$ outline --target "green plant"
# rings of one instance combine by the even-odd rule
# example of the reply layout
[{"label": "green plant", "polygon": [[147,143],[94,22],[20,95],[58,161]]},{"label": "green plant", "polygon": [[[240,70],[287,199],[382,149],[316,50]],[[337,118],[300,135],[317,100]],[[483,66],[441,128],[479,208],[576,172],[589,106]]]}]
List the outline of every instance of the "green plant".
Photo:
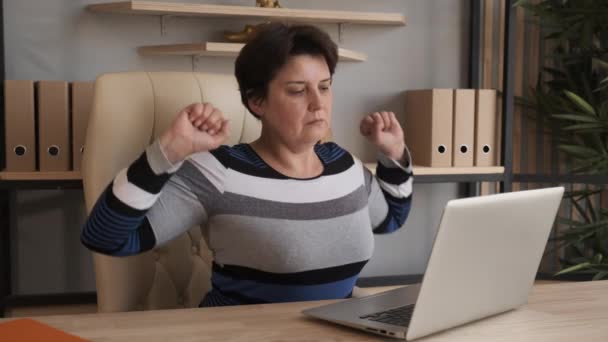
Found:
[{"label": "green plant", "polygon": [[[552,0],[538,1],[520,0],[515,5],[524,8],[538,20],[544,41],[554,47],[546,56],[545,65],[539,77],[537,85],[531,89],[529,98],[519,100],[520,104],[531,106],[540,119],[545,120],[558,147],[570,160],[569,172],[577,173],[605,175],[608,181],[608,0]],[[568,193],[565,198],[570,200],[577,214],[576,218],[570,219],[560,217],[557,221],[568,228],[554,239],[558,247],[567,249],[562,261],[564,267],[557,275],[574,272],[591,274],[594,279],[608,279],[608,209],[595,207],[592,200],[602,190],[582,190]]]}]

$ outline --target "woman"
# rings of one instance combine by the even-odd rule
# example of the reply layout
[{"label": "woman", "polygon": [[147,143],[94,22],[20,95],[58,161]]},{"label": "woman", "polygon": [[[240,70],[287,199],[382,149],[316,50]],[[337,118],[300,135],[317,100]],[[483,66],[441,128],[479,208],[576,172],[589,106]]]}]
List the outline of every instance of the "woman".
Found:
[{"label": "woman", "polygon": [[126,169],[120,172],[99,199],[85,224],[81,239],[86,246],[94,251],[117,256],[137,254],[169,241],[194,225],[201,225],[208,245],[214,255],[212,289],[201,302],[201,306],[211,306],[342,298],[350,296],[358,275],[373,253],[373,233],[389,233],[401,227],[409,214],[413,179],[402,130],[393,113],[383,112],[370,114],[361,121],[360,132],[380,150],[380,156],[376,178],[354,157],[334,143],[319,143],[330,127],[332,103],[331,83],[337,60],[337,48],[328,35],[314,27],[270,24],[244,47],[236,62],[235,70],[243,103],[262,123],[261,137],[252,143],[230,147],[221,145],[228,136],[229,122],[210,104],[193,104],[180,111],[169,129]]}]

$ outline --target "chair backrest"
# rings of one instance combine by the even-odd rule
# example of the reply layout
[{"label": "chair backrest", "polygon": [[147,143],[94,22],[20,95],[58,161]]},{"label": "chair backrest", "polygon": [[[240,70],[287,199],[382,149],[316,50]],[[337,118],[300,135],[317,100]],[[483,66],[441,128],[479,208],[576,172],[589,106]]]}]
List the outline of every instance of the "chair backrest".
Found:
[{"label": "chair backrest", "polygon": [[[168,127],[179,110],[193,102],[209,102],[221,110],[231,121],[231,136],[227,144],[252,141],[260,135],[260,124],[245,108],[241,103],[236,80],[233,75],[183,72],[127,72],[100,75],[96,80],[94,98],[87,131],[82,166],[82,173],[87,213],[91,210],[97,199],[119,170],[131,164],[156,137]],[[188,307],[196,307],[210,287],[211,255],[203,238],[199,227],[194,227],[166,245],[136,256],[126,257],[112,257],[93,253],[99,312],[108,312]]]}]

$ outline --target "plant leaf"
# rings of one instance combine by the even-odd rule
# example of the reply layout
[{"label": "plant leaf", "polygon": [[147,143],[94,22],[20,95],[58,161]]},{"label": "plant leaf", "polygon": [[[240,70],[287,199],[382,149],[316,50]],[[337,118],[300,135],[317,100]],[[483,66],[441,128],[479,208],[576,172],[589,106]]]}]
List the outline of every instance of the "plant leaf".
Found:
[{"label": "plant leaf", "polygon": [[[593,130],[593,133],[601,133],[602,129],[605,128],[605,125],[601,123],[586,123],[582,124],[578,124],[566,126],[562,128],[563,130],[568,131],[577,131],[574,133],[590,133],[589,129],[590,130]],[[608,127],[606,127],[606,130],[608,130]]]},{"label": "plant leaf", "polygon": [[579,203],[575,200],[574,200],[570,202],[572,203],[572,204],[575,208],[580,216],[584,218],[586,224],[592,224],[591,219],[587,216],[585,211]]},{"label": "plant leaf", "polygon": [[581,270],[590,268],[592,264],[589,262],[584,262],[561,270],[558,272],[554,274],[556,276]]},{"label": "plant leaf", "polygon": [[593,63],[606,69],[608,69],[608,62],[601,60],[603,59],[597,58],[593,58],[592,61]]},{"label": "plant leaf", "polygon": [[572,227],[573,226],[575,227],[583,225],[580,221],[578,221],[570,219],[563,217],[558,217],[556,221],[559,224],[567,225]]},{"label": "plant leaf", "polygon": [[555,114],[551,116],[558,119],[577,121],[591,123],[597,123],[599,122],[597,117],[585,115],[569,114]]},{"label": "plant leaf", "polygon": [[[604,122],[608,122],[608,97],[600,106],[600,120],[601,118]],[[608,87],[608,82],[606,84]],[[608,81],[608,78],[607,79]]]},{"label": "plant leaf", "polygon": [[600,253],[599,253],[594,256],[593,261],[596,264],[601,264],[603,259],[603,255]]},{"label": "plant leaf", "polygon": [[598,189],[596,190],[591,190],[585,189],[583,190],[574,190],[565,192],[564,197],[565,198],[569,198],[579,196],[582,198],[587,196],[591,196],[599,193],[603,191]]},{"label": "plant leaf", "polygon": [[608,271],[601,271],[597,273],[596,273],[592,279],[593,280],[601,280],[608,277]]},{"label": "plant leaf", "polygon": [[556,78],[560,78],[560,79],[565,77],[565,75],[564,71],[554,68],[544,67],[543,70],[543,72],[545,72]]},{"label": "plant leaf", "polygon": [[590,104],[580,97],[574,93],[567,90],[564,90],[564,92],[568,98],[582,110],[587,114],[595,116],[596,114],[595,110],[593,108]]},{"label": "plant leaf", "polygon": [[559,145],[558,148],[565,152],[570,154],[576,157],[582,158],[586,158],[593,157],[597,155],[597,151],[591,148],[583,146],[575,145]]},{"label": "plant leaf", "polygon": [[608,220],[601,220],[603,221],[598,221],[573,227],[563,232],[564,235],[569,234],[578,234],[587,233],[587,232],[596,230],[598,228],[604,228],[608,227]]}]

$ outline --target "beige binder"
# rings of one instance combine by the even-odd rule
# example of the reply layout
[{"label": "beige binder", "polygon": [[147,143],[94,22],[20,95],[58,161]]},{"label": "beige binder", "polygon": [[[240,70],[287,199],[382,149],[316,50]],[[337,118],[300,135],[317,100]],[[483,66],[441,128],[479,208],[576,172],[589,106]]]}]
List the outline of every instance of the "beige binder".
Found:
[{"label": "beige binder", "polygon": [[476,104],[475,127],[475,145],[474,162],[475,166],[493,166],[497,165],[496,160],[496,131],[497,127],[496,108],[496,91],[492,89],[478,89],[476,92]]},{"label": "beige binder", "polygon": [[473,151],[474,147],[475,117],[475,90],[471,89],[454,89],[453,131],[453,147],[452,162],[453,166],[464,167],[469,167],[474,165]]},{"label": "beige binder", "polygon": [[69,171],[71,166],[70,147],[69,109],[68,106],[68,83],[64,81],[40,81],[37,83],[38,89],[38,135],[39,157],[39,167],[40,171]]},{"label": "beige binder", "polygon": [[36,171],[36,151],[35,128],[34,84],[32,80],[6,80],[4,89],[5,103],[5,142],[6,171],[28,172]]},{"label": "beige binder", "polygon": [[84,145],[89,114],[92,106],[92,102],[94,87],[94,82],[74,82],[71,84],[72,90],[71,106],[72,120],[72,169],[76,171],[80,169],[81,160],[84,149]]},{"label": "beige binder", "polygon": [[405,119],[404,126],[406,142],[410,151],[414,165],[437,167],[448,167],[452,165],[452,145],[453,89],[427,89],[425,90],[414,90],[406,92],[405,107]]}]

